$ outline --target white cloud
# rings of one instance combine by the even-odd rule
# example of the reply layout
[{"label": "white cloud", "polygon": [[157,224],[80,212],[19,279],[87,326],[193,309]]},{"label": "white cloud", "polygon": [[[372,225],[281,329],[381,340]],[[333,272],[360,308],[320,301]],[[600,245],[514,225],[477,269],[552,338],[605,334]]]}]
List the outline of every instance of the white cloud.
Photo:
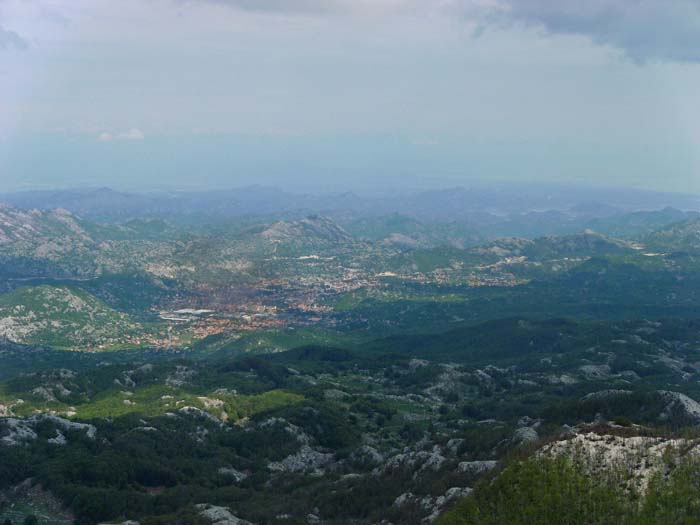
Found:
[{"label": "white cloud", "polygon": [[115,140],[136,141],[145,139],[145,135],[143,131],[137,128],[132,128],[127,131],[121,132],[119,133],[103,132],[99,134],[97,140],[101,142],[109,142]]},{"label": "white cloud", "polygon": [[131,129],[118,135],[118,138],[124,140],[142,140],[146,137],[143,131],[137,128],[131,128]]}]

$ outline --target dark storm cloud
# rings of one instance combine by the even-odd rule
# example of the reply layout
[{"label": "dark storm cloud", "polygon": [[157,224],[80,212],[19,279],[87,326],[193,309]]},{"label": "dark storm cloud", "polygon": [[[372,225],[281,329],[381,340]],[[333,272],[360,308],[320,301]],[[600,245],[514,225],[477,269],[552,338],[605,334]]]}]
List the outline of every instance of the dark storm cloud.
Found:
[{"label": "dark storm cloud", "polygon": [[585,36],[598,45],[607,45],[621,50],[636,62],[657,61],[700,62],[700,0],[430,0],[310,0],[181,0],[187,2],[208,2],[251,11],[285,13],[329,13],[360,12],[384,7],[389,11],[432,9],[458,13],[483,27],[522,24],[543,29],[550,34],[568,34]]},{"label": "dark storm cloud", "polygon": [[596,44],[609,45],[622,50],[635,61],[642,62],[651,60],[689,62],[700,62],[700,0],[508,0],[505,9],[491,13],[491,20],[521,23],[541,27],[553,34],[570,34],[587,36]]}]

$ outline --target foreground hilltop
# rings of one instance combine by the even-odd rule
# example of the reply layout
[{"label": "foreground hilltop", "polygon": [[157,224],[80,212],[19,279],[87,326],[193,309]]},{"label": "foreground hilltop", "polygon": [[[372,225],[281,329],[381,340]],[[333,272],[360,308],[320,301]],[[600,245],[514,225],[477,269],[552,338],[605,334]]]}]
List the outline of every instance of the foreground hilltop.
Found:
[{"label": "foreground hilltop", "polygon": [[700,471],[700,439],[656,435],[647,429],[599,425],[595,427],[584,426],[539,448],[530,457],[513,459],[503,464],[494,475],[482,480],[473,493],[440,519],[440,525],[484,524],[523,524],[540,523],[544,525],[601,523],[670,525],[697,522],[697,476]]}]

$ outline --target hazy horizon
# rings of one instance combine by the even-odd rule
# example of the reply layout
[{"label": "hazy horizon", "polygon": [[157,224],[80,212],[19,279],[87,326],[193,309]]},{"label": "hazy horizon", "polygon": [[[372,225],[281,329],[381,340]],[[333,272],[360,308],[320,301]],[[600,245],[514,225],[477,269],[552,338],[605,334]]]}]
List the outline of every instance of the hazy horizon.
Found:
[{"label": "hazy horizon", "polygon": [[693,42],[700,26],[700,8],[690,0],[667,3],[658,0],[579,2],[451,0],[299,1],[196,0],[108,1],[0,0],[0,135],[0,182],[7,189],[105,185],[131,189],[168,186],[221,188],[258,184],[291,187],[395,186],[464,185],[491,180],[556,182],[700,193],[698,123],[700,115],[700,54]]}]

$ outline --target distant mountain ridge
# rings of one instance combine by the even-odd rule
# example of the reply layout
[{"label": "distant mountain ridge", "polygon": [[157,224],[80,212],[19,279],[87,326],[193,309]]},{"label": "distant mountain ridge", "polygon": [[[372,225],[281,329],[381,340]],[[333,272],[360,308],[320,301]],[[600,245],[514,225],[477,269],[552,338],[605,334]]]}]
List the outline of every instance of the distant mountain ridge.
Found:
[{"label": "distant mountain ridge", "polygon": [[332,242],[347,242],[352,240],[352,236],[340,226],[329,218],[315,215],[294,221],[279,221],[266,228],[259,235],[264,239],[270,241],[301,241],[313,239],[315,238]]},{"label": "distant mountain ridge", "polygon": [[[399,214],[423,221],[434,222],[460,221],[480,225],[504,223],[510,235],[536,235],[561,233],[562,223],[577,222],[568,229],[583,229],[581,220],[605,219],[631,212],[672,207],[679,209],[700,209],[700,197],[691,195],[655,193],[646,191],[578,188],[511,183],[484,187],[457,187],[424,191],[398,191],[392,195],[361,196],[351,192],[342,192],[322,194],[294,193],[272,187],[252,186],[227,190],[205,191],[176,191],[122,192],[107,188],[30,191],[0,194],[0,200],[15,207],[47,209],[63,208],[83,217],[105,222],[123,222],[132,218],[149,216],[174,217],[180,220],[199,218],[218,219],[251,216],[280,216],[291,213],[300,218],[314,213],[334,217],[374,217]],[[504,231],[493,231],[493,235],[503,235]]]},{"label": "distant mountain ridge", "polygon": [[674,223],[651,233],[644,238],[644,242],[652,249],[664,251],[700,251],[700,218],[694,218],[692,219]]}]

